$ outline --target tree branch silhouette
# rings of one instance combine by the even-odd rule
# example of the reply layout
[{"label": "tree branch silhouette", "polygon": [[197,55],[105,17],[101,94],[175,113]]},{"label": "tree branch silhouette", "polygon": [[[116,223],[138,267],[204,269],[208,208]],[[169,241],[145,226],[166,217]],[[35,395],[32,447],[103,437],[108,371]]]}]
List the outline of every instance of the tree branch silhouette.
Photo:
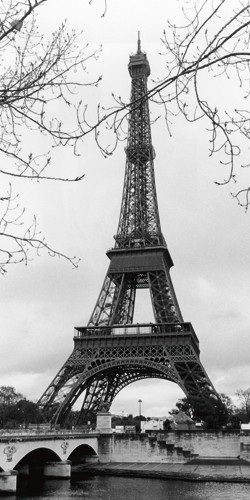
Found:
[{"label": "tree branch silhouette", "polygon": [[[0,76],[0,173],[4,178],[18,178],[48,181],[77,182],[83,179],[84,172],[74,176],[70,172],[64,176],[53,174],[53,154],[58,147],[73,146],[73,154],[77,155],[78,140],[82,138],[82,125],[79,119],[79,110],[82,105],[79,94],[84,87],[99,85],[100,77],[91,79],[87,74],[86,66],[89,60],[97,59],[101,48],[91,50],[87,43],[82,41],[82,34],[73,30],[69,32],[65,22],[50,35],[40,35],[36,12],[49,3],[49,0],[2,0],[0,7],[0,49],[1,59]],[[34,253],[39,254],[44,249],[50,255],[64,257],[72,263],[73,267],[77,267],[77,260],[67,257],[64,253],[51,248],[39,231],[36,216],[30,225],[26,220],[26,212],[20,208],[10,185],[7,194],[1,197],[0,210],[0,272],[4,275],[9,264],[24,262],[26,265]]]}]

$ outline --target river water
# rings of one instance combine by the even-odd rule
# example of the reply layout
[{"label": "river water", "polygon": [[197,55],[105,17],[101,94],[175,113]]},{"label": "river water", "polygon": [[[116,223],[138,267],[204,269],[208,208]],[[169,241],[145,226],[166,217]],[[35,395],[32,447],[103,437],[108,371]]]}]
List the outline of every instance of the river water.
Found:
[{"label": "river water", "polygon": [[91,476],[81,480],[56,480],[42,479],[30,482],[28,479],[23,479],[18,485],[17,495],[9,497],[1,496],[1,500],[27,499],[28,500],[95,500],[250,500],[250,484],[224,483],[215,483],[211,482],[205,483],[154,479],[101,476]]}]

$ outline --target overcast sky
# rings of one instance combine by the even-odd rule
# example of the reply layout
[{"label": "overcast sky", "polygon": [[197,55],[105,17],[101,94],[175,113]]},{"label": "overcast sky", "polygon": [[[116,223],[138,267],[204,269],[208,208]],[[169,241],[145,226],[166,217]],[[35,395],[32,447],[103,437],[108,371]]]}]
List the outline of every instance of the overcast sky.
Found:
[{"label": "overcast sky", "polygon": [[[0,385],[12,385],[30,399],[37,400],[70,354],[73,347],[73,328],[87,323],[100,291],[109,262],[105,252],[113,246],[113,237],[117,229],[122,191],[125,162],[124,143],[119,145],[113,156],[105,160],[96,147],[93,139],[89,138],[80,147],[81,156],[76,158],[64,151],[56,156],[57,166],[71,172],[85,171],[85,178],[78,184],[35,183],[18,185],[21,201],[31,214],[37,213],[40,229],[50,244],[67,254],[81,258],[81,263],[77,271],[61,259],[49,257],[43,254],[30,262],[28,266],[13,266],[0,281],[1,293]],[[223,188],[215,185],[221,174],[217,158],[209,158],[208,134],[201,123],[192,125],[177,117],[173,122],[171,138],[162,118],[152,128],[153,145],[156,151],[155,166],[158,199],[162,229],[175,265],[170,273],[185,321],[191,321],[200,341],[201,361],[218,392],[225,392],[231,397],[238,388],[248,388],[250,384],[249,350],[250,314],[249,309],[250,281],[250,214],[245,214],[229,196],[234,186]],[[89,63],[89,76],[103,74],[101,87],[83,96],[91,104],[98,100],[111,104],[111,92],[129,99],[131,81],[127,68],[129,55],[136,50],[137,30],[141,31],[142,47],[147,53],[151,68],[151,77],[155,78],[164,71],[164,58],[158,54],[162,49],[160,38],[169,18],[174,19],[180,2],[141,0],[107,0],[108,8],[106,15],[102,18],[104,2],[97,0],[90,4],[83,0],[49,0],[41,14],[41,26],[52,29],[67,17],[69,26],[83,31],[84,39],[94,47],[103,44],[103,49],[98,61]],[[145,380],[133,384],[122,390],[113,403],[111,411],[138,413],[138,399],[142,399],[142,412],[146,415],[166,415],[183,393],[175,384],[165,381]],[[138,294],[136,317],[137,321],[150,321],[152,316],[147,289]],[[151,113],[159,114],[160,110],[156,107]]]}]

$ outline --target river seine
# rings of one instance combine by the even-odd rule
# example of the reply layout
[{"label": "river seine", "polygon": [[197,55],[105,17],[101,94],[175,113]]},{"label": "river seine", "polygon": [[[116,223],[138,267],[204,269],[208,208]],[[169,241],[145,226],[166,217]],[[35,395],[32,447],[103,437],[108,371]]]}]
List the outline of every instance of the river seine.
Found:
[{"label": "river seine", "polygon": [[18,490],[16,495],[10,497],[8,496],[1,497],[2,500],[24,499],[31,500],[74,500],[85,499],[98,500],[236,500],[250,500],[250,484],[200,482],[195,482],[137,478],[92,476],[81,480],[40,480],[30,483],[26,480],[22,480],[18,485]]}]

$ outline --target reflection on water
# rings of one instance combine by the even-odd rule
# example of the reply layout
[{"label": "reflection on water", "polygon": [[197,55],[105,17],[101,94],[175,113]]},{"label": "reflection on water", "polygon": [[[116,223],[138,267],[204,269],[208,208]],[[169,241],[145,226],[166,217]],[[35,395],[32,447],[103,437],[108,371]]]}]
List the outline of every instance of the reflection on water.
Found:
[{"label": "reflection on water", "polygon": [[8,497],[1,497],[2,500],[13,500],[17,499],[38,500],[62,500],[90,499],[93,500],[235,500],[249,500],[250,496],[250,484],[224,483],[201,483],[195,482],[137,478],[92,476],[81,480],[46,480],[41,478],[23,479],[19,482],[17,496]]}]

